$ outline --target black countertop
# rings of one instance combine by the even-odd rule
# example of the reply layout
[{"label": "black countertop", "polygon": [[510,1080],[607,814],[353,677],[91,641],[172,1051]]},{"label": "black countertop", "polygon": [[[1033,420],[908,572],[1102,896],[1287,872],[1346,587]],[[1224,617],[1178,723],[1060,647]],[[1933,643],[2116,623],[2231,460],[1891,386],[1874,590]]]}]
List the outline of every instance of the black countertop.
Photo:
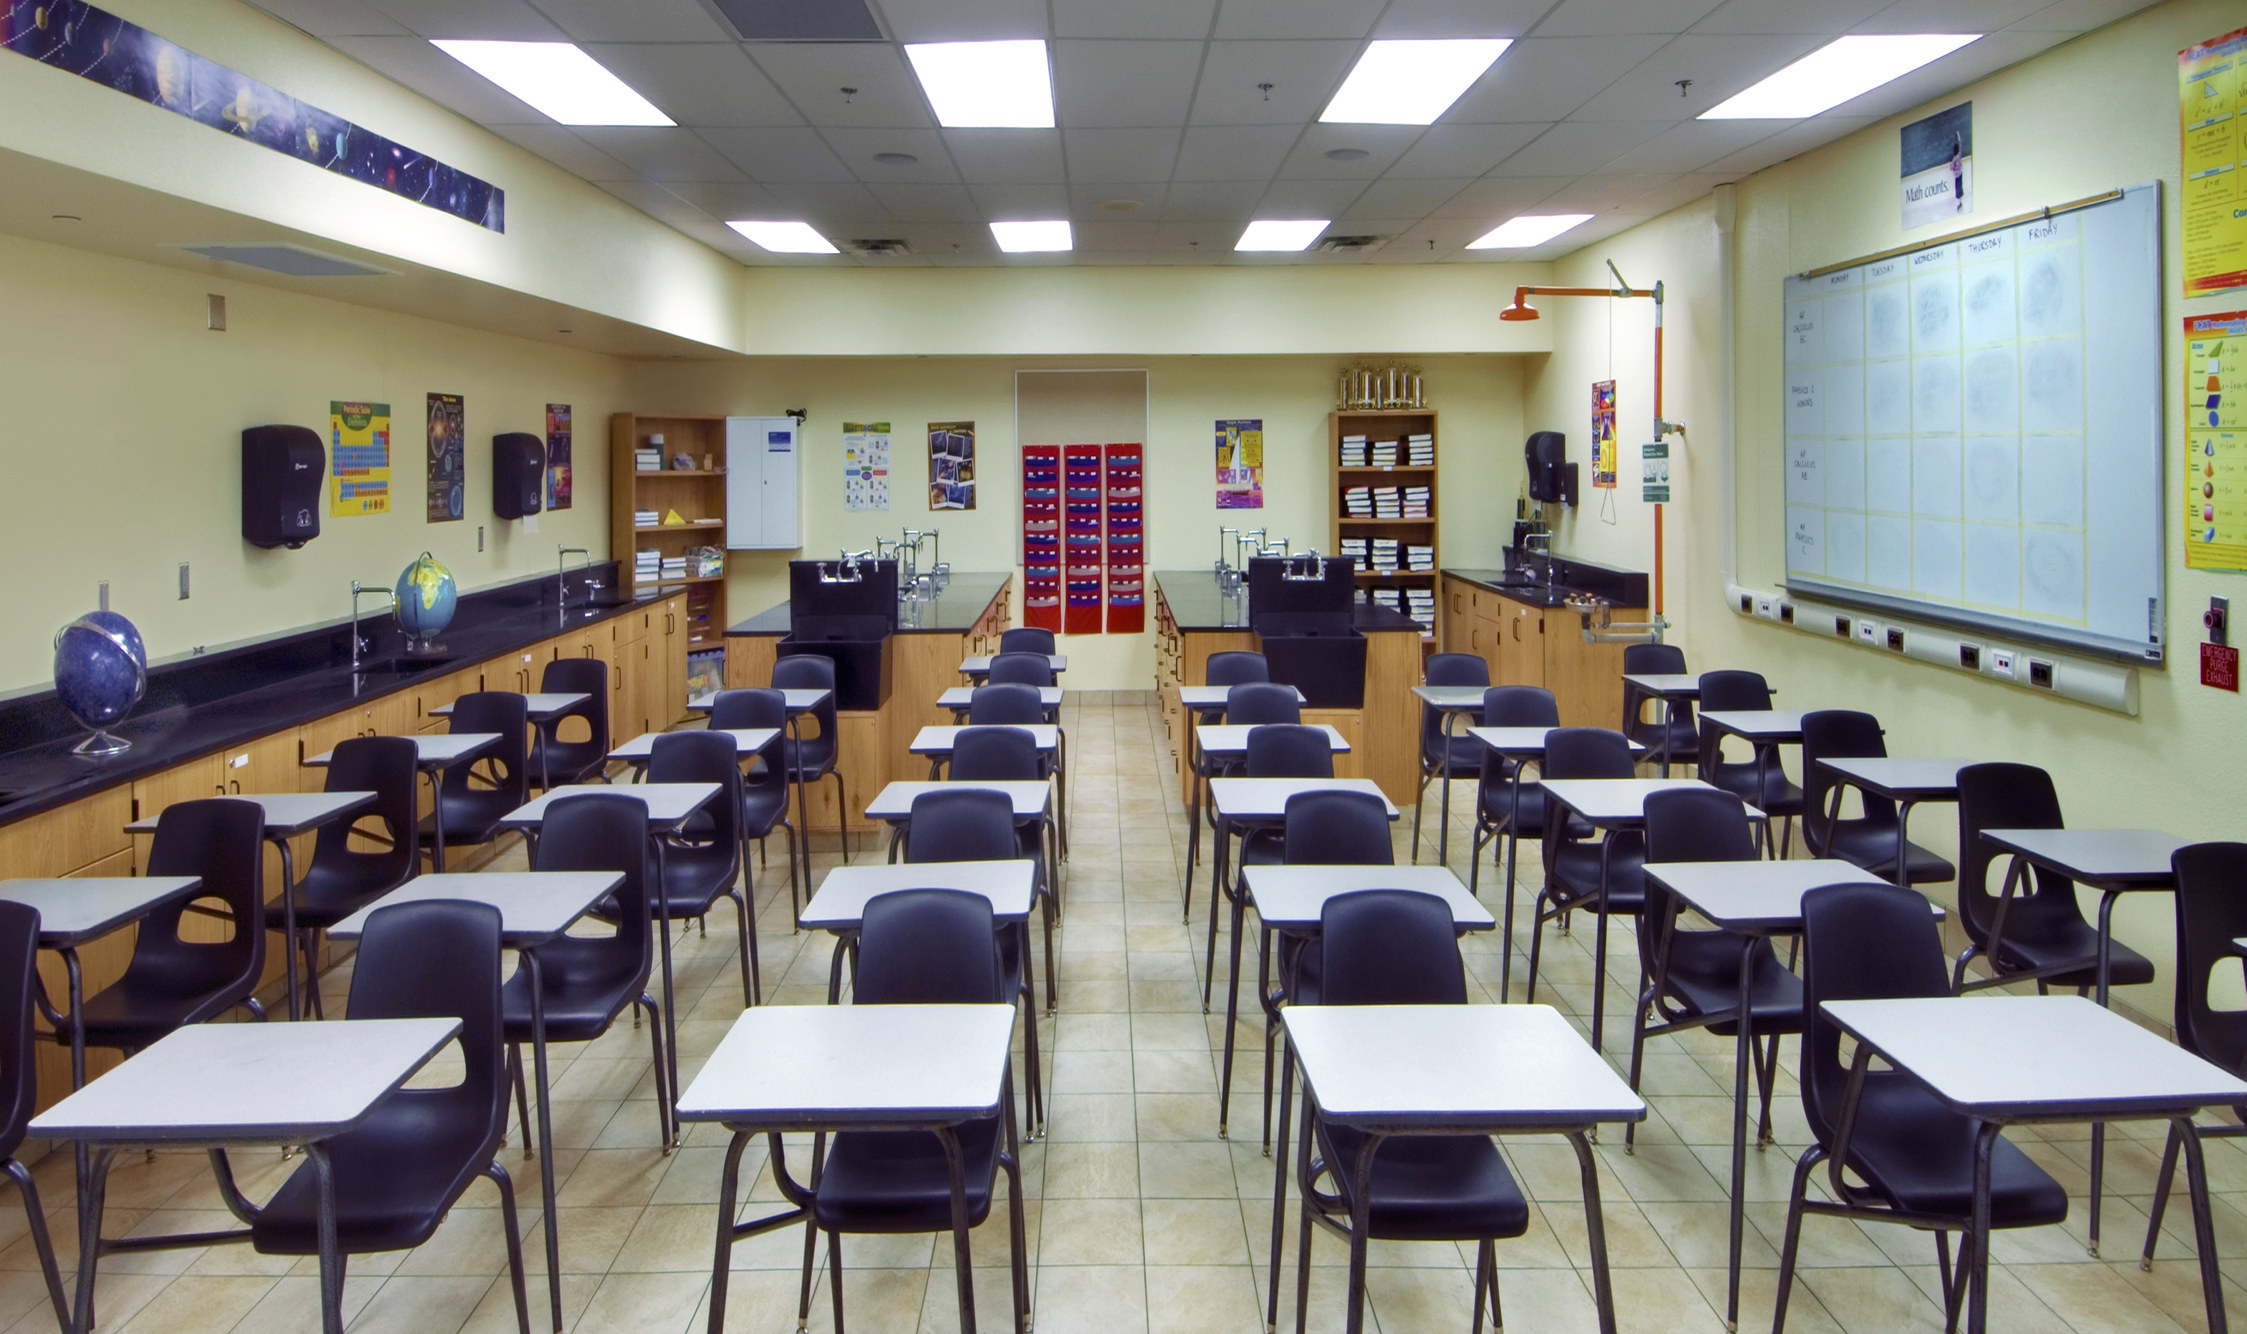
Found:
[{"label": "black countertop", "polygon": [[1505,569],[1443,568],[1442,575],[1460,579],[1524,604],[1546,608],[1561,607],[1572,593],[1597,595],[1616,607],[1643,608],[1648,604],[1646,574],[1567,557],[1554,557],[1555,582],[1550,586],[1519,564]]},{"label": "black countertop", "polygon": [[[409,689],[424,682],[612,618],[676,593],[673,589],[614,606],[589,606],[573,600],[566,612],[556,609],[554,577],[543,577],[460,596],[454,621],[441,637],[448,656],[423,670],[354,673],[350,666],[348,622],[160,664],[151,669],[146,694],[125,721],[108,730],[133,744],[122,754],[92,759],[70,753],[86,734],[48,689],[0,702],[0,826],[121,784]],[[374,611],[361,624],[373,644],[363,661],[383,664],[399,656],[403,637],[388,613]],[[574,587],[585,573],[571,570]]]},{"label": "black countertop", "polygon": [[[964,633],[970,630],[1012,580],[1011,573],[953,572],[946,586],[933,598],[900,603],[897,633]],[[792,627],[791,602],[784,601],[726,629],[727,636],[785,636]]]},{"label": "black countertop", "polygon": [[[1247,596],[1230,597],[1219,588],[1214,570],[1156,571],[1153,580],[1179,629],[1186,632],[1247,631],[1249,627]],[[1352,627],[1362,633],[1393,631],[1421,631],[1420,624],[1401,613],[1378,605],[1359,601],[1353,605]]]}]

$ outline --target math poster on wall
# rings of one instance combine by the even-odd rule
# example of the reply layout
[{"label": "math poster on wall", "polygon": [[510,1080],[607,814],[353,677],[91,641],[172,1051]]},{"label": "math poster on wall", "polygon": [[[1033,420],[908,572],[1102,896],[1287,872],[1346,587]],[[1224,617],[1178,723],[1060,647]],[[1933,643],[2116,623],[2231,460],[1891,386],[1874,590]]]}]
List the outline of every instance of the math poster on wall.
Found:
[{"label": "math poster on wall", "polygon": [[2181,159],[2181,230],[2185,295],[2191,296],[2247,287],[2247,178],[2247,83],[2247,28],[2241,28],[2179,52]]},{"label": "math poster on wall", "polygon": [[975,424],[971,422],[929,423],[928,430],[929,472],[929,507],[931,511],[976,509],[975,472]]},{"label": "math poster on wall", "polygon": [[573,501],[573,462],[572,409],[570,405],[548,403],[546,407],[547,492],[545,508],[551,510],[571,509]]},{"label": "math poster on wall", "polygon": [[1592,485],[1597,488],[1615,489],[1618,484],[1618,453],[1616,435],[1616,382],[1612,380],[1594,382],[1592,389],[1592,435],[1594,462]]},{"label": "math poster on wall", "polygon": [[391,413],[389,404],[365,402],[331,401],[330,476],[330,513],[334,518],[388,513],[390,494]]},{"label": "math poster on wall", "polygon": [[2247,416],[2240,411],[2241,394],[2247,394],[2247,310],[2186,318],[2184,322],[2186,374],[2184,400],[2187,450],[2185,555],[2188,568],[2247,570]]},{"label": "math poster on wall", "polygon": [[1216,420],[1215,427],[1215,460],[1217,509],[1262,509],[1265,460],[1262,419]]},{"label": "math poster on wall", "polygon": [[431,393],[427,395],[427,522],[461,521],[465,514],[465,412],[463,395]]},{"label": "math poster on wall", "polygon": [[846,510],[886,511],[889,507],[889,473],[891,449],[891,427],[889,422],[869,423],[845,422],[843,426],[843,475]]}]

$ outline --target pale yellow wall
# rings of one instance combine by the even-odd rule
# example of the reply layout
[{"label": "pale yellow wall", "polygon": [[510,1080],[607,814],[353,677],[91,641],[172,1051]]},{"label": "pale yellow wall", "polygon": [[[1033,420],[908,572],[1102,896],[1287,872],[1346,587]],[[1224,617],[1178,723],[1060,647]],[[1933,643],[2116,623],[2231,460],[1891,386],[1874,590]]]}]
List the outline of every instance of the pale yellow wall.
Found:
[{"label": "pale yellow wall", "polygon": [[[1987,220],[2152,179],[2163,183],[2165,391],[2180,394],[2182,318],[2242,304],[2240,295],[2189,300],[2179,297],[2176,51],[2239,25],[2238,6],[2213,0],[2175,0],[1824,149],[1749,178],[1738,186],[1736,380],[1740,579],[1767,589],[1780,581],[1780,284],[1785,275],[1938,234],[1900,229],[1896,158],[1898,124],[1964,99],[1974,101],[1976,209],[1971,221]],[[2140,672],[2141,712],[2132,718],[1821,639],[1733,614],[1722,601],[1717,402],[1722,373],[1712,314],[1691,337],[1672,340],[1670,409],[1696,430],[1683,504],[1671,508],[1672,618],[1694,669],[1744,665],[1766,673],[1789,708],[1862,707],[1881,717],[1891,753],[2019,760],[2049,769],[2074,824],[2154,826],[2206,839],[2241,837],[2235,778],[2247,731],[2242,698],[2197,685],[2194,645],[2208,595],[2239,595],[2237,578],[2184,569],[2178,534],[2167,537],[2170,669]],[[1555,266],[1558,281],[1590,281],[1600,256],[1613,255],[1634,283],[1664,277],[1673,292],[1712,312],[1718,286],[1710,206],[1704,202],[1652,222]],[[1575,413],[1586,370],[1603,360],[1606,330],[1597,315],[1572,308],[1558,327],[1563,346],[1531,389],[1532,422],[1548,410]],[[2161,894],[2129,897],[2117,912],[2118,935],[2156,961],[2161,980],[2130,998],[2137,1007],[2166,1018],[2170,1003],[2173,914]],[[1626,506],[1623,525],[1605,534],[1578,519],[1570,535],[1583,544],[1613,551],[1650,550],[1645,513]],[[1955,817],[1938,806],[1914,819],[1914,836],[1947,851],[1956,844]],[[2170,404],[2168,466],[2182,468],[2182,426]]]},{"label": "pale yellow wall", "polygon": [[[939,529],[942,555],[958,571],[1017,569],[1021,464],[1014,424],[1014,372],[1019,369],[1073,366],[1147,369],[1151,396],[1146,462],[1148,557],[1152,569],[1203,567],[1215,560],[1219,525],[1258,526],[1329,551],[1327,419],[1344,359],[1332,357],[1174,357],[1066,360],[1025,356],[1010,358],[866,357],[643,364],[636,381],[635,402],[641,410],[766,415],[797,407],[809,409],[804,464],[806,557],[864,548],[907,527]],[[1447,565],[1487,564],[1497,558],[1510,513],[1495,517],[1486,497],[1518,487],[1521,427],[1519,358],[1503,356],[1415,357],[1439,414],[1441,557]],[[1264,419],[1267,457],[1266,509],[1220,513],[1215,508],[1214,421],[1245,416]],[[976,421],[980,509],[970,514],[927,510],[924,432],[929,421]],[[840,481],[841,425],[845,421],[888,421],[894,426],[892,508],[886,512],[845,512]],[[1142,635],[1071,637],[1071,687],[1102,690],[1152,688],[1154,666],[1152,617]],[[736,553],[730,560],[729,609],[736,621],[786,597],[786,553]]]},{"label": "pale yellow wall", "polygon": [[[0,362],[9,368],[10,395],[0,425],[0,568],[11,571],[4,603],[12,633],[0,642],[0,691],[45,687],[51,679],[51,631],[96,604],[96,581],[109,579],[113,606],[139,625],[154,658],[345,617],[352,578],[386,586],[424,548],[449,565],[465,590],[554,569],[558,544],[607,549],[607,415],[625,405],[629,370],[622,361],[236,282],[0,235]],[[326,433],[330,399],[389,401],[394,410],[393,511],[386,516],[323,518],[321,535],[298,551],[254,549],[240,537],[240,430],[250,425],[291,422]],[[536,534],[491,515],[490,436],[509,429],[542,433],[547,402],[570,402],[578,424],[576,507],[542,517]],[[425,395],[435,391],[466,395],[467,516],[459,522],[426,523]],[[205,294],[229,297],[229,331],[205,329]],[[191,563],[193,597],[177,601],[177,564]],[[477,525],[487,528],[486,551],[476,553]]]}]

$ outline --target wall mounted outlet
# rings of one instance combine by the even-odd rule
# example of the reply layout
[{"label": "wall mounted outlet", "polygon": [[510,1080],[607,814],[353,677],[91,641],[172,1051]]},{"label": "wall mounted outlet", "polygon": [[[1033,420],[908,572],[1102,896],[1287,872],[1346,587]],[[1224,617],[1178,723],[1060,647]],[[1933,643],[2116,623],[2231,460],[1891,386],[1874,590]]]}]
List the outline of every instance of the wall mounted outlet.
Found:
[{"label": "wall mounted outlet", "polygon": [[1752,614],[1754,602],[1752,594],[1742,592],[1739,598],[1739,609],[1742,614]]},{"label": "wall mounted outlet", "polygon": [[1902,652],[1904,648],[1904,632],[1901,628],[1889,627],[1886,632],[1886,645],[1892,651]]},{"label": "wall mounted outlet", "polygon": [[1855,622],[1856,635],[1859,641],[1867,645],[1876,646],[1880,643],[1880,626],[1870,619],[1861,619]]},{"label": "wall mounted outlet", "polygon": [[1981,656],[1979,646],[1962,642],[1959,646],[1959,664],[1964,670],[1979,671]]},{"label": "wall mounted outlet", "polygon": [[2027,662],[2029,684],[2034,687],[2051,690],[2054,686],[2054,665],[2050,662],[2030,658]]},{"label": "wall mounted outlet", "polygon": [[1760,597],[1755,600],[1755,615],[1767,619],[1773,618],[1774,612],[1774,600],[1769,597]]},{"label": "wall mounted outlet", "polygon": [[188,600],[191,592],[190,573],[190,565],[186,562],[181,562],[178,567],[178,600]]},{"label": "wall mounted outlet", "polygon": [[477,545],[476,549],[480,553],[485,550],[485,529],[483,525],[477,526]]},{"label": "wall mounted outlet", "polygon": [[1793,625],[1795,617],[1793,603],[1782,602],[1779,606],[1779,620],[1784,624]]},{"label": "wall mounted outlet", "polygon": [[2017,672],[2016,653],[2006,650],[1992,650],[1989,656],[1990,672],[1995,676],[2008,680],[2015,679]]},{"label": "wall mounted outlet", "polygon": [[1837,616],[1834,623],[1835,634],[1839,637],[1846,639],[1852,635],[1852,622],[1847,616]]}]

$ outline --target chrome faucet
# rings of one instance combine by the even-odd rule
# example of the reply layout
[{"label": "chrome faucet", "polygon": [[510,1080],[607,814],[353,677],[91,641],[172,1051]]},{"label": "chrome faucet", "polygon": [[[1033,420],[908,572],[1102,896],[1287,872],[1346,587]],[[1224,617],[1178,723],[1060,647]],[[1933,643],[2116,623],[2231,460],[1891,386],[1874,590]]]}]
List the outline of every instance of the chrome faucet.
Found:
[{"label": "chrome faucet", "polygon": [[1541,554],[1544,580],[1547,587],[1551,588],[1555,582],[1555,573],[1553,559],[1550,550],[1552,535],[1549,530],[1529,533],[1524,540],[1529,546],[1529,552],[1534,555]]},{"label": "chrome faucet", "polygon": [[[589,571],[592,564],[589,551],[584,548],[558,546],[557,601],[558,611],[567,609],[567,555],[577,554],[585,557],[583,569]],[[588,593],[597,586],[588,579],[586,586]]]},{"label": "chrome faucet", "polygon": [[350,585],[352,604],[352,620],[350,634],[350,665],[355,672],[361,668],[363,651],[372,646],[363,644],[360,631],[360,601],[364,595],[373,595],[388,598],[392,607],[396,606],[396,595],[391,589],[379,586],[368,587],[355,578]]}]

